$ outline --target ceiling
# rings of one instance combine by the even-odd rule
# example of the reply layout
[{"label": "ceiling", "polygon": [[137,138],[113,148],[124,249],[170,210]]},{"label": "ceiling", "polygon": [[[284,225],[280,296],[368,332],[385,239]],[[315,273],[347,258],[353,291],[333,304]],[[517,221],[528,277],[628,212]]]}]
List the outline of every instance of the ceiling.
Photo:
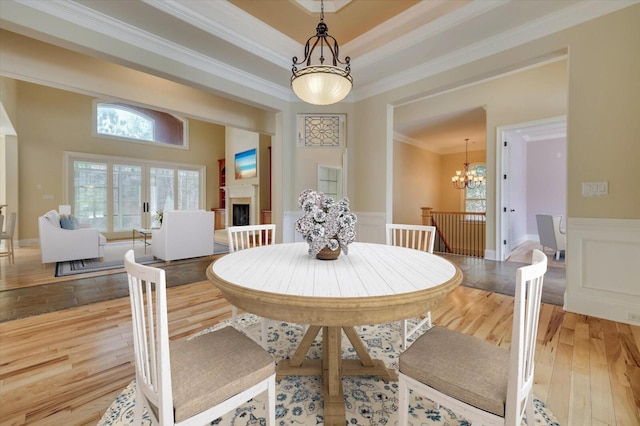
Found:
[{"label": "ceiling", "polygon": [[[314,35],[320,17],[318,0],[72,0],[49,1],[25,0],[0,0],[0,27],[11,31],[186,84],[259,107],[277,109],[280,102],[297,101],[289,86],[293,56],[303,57],[305,40]],[[355,88],[345,101],[357,101],[471,62],[631,5],[637,0],[552,0],[324,0],[324,21],[340,45],[340,57],[350,56]],[[455,122],[456,117],[425,117],[424,121],[396,131],[414,141],[427,134],[432,138],[443,122]],[[456,126],[478,126],[479,111],[461,111]],[[464,149],[464,140],[457,144]]]}]

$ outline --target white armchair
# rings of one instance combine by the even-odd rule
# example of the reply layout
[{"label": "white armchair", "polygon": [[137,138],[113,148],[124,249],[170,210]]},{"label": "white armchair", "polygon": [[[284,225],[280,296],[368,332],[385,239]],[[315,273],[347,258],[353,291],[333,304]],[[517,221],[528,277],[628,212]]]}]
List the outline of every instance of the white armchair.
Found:
[{"label": "white armchair", "polygon": [[106,238],[96,229],[89,228],[69,229],[61,228],[59,212],[52,210],[38,218],[41,259],[42,263],[56,262],[97,258],[102,258],[104,255],[104,247],[106,243]]},{"label": "white armchair", "polygon": [[559,261],[561,252],[566,251],[566,235],[561,228],[562,215],[537,214],[536,216],[538,232],[540,243],[543,247],[543,252],[546,247],[553,249],[555,252],[555,259]]},{"label": "white armchair", "polygon": [[151,245],[153,257],[167,261],[212,255],[214,251],[214,212],[202,210],[173,210],[164,212],[161,228],[152,230],[152,240]]}]

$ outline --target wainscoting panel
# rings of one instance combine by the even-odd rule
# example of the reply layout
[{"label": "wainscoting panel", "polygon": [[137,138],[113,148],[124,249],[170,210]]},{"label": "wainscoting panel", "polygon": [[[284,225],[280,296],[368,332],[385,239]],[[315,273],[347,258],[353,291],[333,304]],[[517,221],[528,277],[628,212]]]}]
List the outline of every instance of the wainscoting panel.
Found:
[{"label": "wainscoting panel", "polygon": [[[386,222],[384,213],[365,213],[353,212],[357,215],[356,230],[356,241],[360,242],[385,243],[385,226]],[[288,211],[284,213],[283,222],[283,243],[304,241],[299,233],[295,232],[295,221],[303,214],[299,211]]]},{"label": "wainscoting panel", "polygon": [[640,275],[637,270],[640,259],[640,220],[626,219],[593,219],[569,218],[567,222],[567,286],[565,294],[565,310],[636,325],[640,325]]},{"label": "wainscoting panel", "polygon": [[298,218],[303,215],[301,211],[285,211],[283,218],[283,243],[300,242],[304,241],[300,233],[295,232],[295,223]]}]

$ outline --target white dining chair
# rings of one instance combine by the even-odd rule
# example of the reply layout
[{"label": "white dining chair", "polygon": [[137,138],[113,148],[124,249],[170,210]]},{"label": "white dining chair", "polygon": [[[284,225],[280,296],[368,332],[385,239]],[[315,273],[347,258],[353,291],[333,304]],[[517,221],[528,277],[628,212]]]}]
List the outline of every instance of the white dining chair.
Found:
[{"label": "white dining chair", "polygon": [[275,426],[275,359],[254,341],[232,327],[227,327],[186,340],[169,341],[165,270],[136,263],[133,250],[129,250],[124,256],[129,288],[132,316],[136,382],[134,424],[141,425],[145,408],[154,425],[198,425],[209,424],[226,413],[266,391],[268,396],[267,419],[269,425]]},{"label": "white dining chair", "polygon": [[0,253],[0,257],[5,256],[9,258],[9,263],[15,263],[13,238],[15,230],[16,218],[16,213],[12,212],[9,216],[5,232],[3,232],[0,224],[0,244],[2,241],[6,241],[6,251]]},{"label": "white dining chair", "polygon": [[[400,246],[433,253],[436,228],[433,226],[398,224],[386,224],[386,245]],[[432,327],[431,316],[431,312],[427,311],[423,317],[422,316],[416,325],[410,327],[409,320],[406,319],[401,321],[401,344],[403,349],[407,349],[407,339],[419,330],[424,326]]]},{"label": "white dining chair", "polygon": [[530,426],[535,423],[533,402],[534,362],[543,280],[547,267],[547,256],[539,250],[533,250],[532,264],[517,269],[511,346],[510,350],[496,346],[475,337],[438,326],[434,326],[417,339],[399,358],[399,425],[407,425],[409,414],[408,394],[411,390],[463,416],[473,424],[519,426],[524,416]]},{"label": "white dining chair", "polygon": [[[227,232],[229,243],[229,252],[231,253],[236,251],[259,246],[275,244],[275,236],[276,224],[264,224],[262,225],[232,226],[227,228]],[[267,349],[268,337],[268,320],[261,317],[261,340],[263,348]],[[232,319],[234,326],[237,324],[238,310],[236,306],[232,306]]]}]

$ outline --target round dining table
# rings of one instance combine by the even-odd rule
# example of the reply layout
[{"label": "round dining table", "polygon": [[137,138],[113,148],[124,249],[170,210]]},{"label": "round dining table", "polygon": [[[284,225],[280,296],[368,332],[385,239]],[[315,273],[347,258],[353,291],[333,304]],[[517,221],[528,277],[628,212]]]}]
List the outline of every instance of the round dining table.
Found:
[{"label": "round dining table", "polygon": [[[261,246],[230,253],[214,261],[207,269],[207,276],[230,303],[245,311],[270,319],[308,325],[308,329],[292,357],[278,362],[277,379],[290,375],[321,375],[323,379],[325,424],[344,426],[346,417],[341,376],[359,375],[376,376],[385,380],[398,380],[395,370],[387,368],[381,360],[372,359],[354,327],[359,325],[380,324],[421,316],[442,301],[462,280],[462,273],[458,267],[444,258],[423,251],[388,245],[355,242],[348,246],[348,255],[343,253],[336,260],[320,260],[309,255],[307,243],[289,243]],[[321,329],[323,346],[321,360],[304,359]],[[342,359],[341,343],[343,330],[357,354],[358,359]]]}]

